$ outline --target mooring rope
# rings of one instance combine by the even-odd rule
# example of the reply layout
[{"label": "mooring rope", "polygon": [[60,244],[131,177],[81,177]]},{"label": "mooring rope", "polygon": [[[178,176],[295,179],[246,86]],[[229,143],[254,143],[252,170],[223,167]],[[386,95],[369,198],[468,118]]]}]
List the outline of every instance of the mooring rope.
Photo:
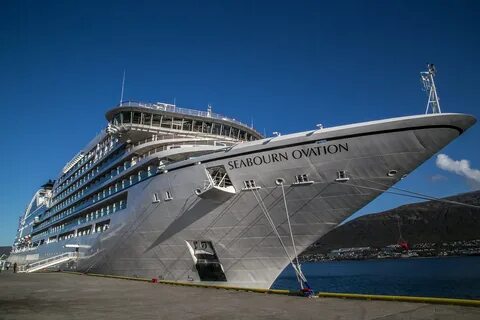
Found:
[{"label": "mooring rope", "polygon": [[257,198],[256,190],[252,188],[252,192],[267,220],[271,226],[281,245],[287,257],[295,272],[300,285],[301,289],[304,289],[303,283],[308,285],[305,277],[299,268],[294,262],[290,256],[286,247],[269,213],[263,201],[259,192]]},{"label": "mooring rope", "polygon": [[[480,206],[451,200],[444,199],[424,194],[393,186],[389,186],[383,183],[365,178],[357,177],[358,179],[363,180],[380,185],[384,187],[389,188],[417,196],[419,198],[433,201],[446,203],[451,204],[459,205],[472,208],[479,209],[480,209]],[[409,195],[404,195],[407,196]]]}]

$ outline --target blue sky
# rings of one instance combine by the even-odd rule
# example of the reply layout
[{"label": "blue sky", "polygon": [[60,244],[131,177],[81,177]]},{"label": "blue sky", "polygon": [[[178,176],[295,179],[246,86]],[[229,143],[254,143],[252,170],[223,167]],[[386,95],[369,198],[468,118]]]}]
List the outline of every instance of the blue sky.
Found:
[{"label": "blue sky", "polygon": [[[50,178],[55,178],[65,163],[105,126],[104,112],[118,103],[123,69],[127,72],[125,98],[130,100],[175,102],[180,106],[205,109],[209,102],[215,111],[255,125],[259,131],[287,133],[314,128],[318,122],[328,126],[406,115],[424,113],[426,94],[420,90],[419,73],[429,61],[438,66],[437,84],[443,110],[480,115],[477,99],[478,91],[480,36],[479,2],[473,1],[321,1],[167,1],[16,1],[2,0],[0,14],[0,107],[2,116],[0,166],[0,245],[11,245],[19,216],[38,187]],[[438,169],[433,158],[400,183],[402,187],[436,196],[443,196],[471,190],[473,186],[463,178]],[[476,126],[442,151],[454,159],[469,159],[473,168],[480,167],[478,142],[480,126]],[[385,194],[359,213],[380,211],[414,200]],[[445,177],[433,182],[432,176]]]}]

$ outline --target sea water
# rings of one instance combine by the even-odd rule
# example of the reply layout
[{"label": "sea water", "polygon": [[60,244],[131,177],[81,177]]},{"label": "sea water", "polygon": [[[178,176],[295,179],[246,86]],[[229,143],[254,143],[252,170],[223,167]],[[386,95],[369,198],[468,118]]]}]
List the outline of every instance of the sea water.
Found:
[{"label": "sea water", "polygon": [[[418,296],[480,299],[480,256],[461,257],[411,258],[401,259],[385,259],[350,261],[328,261],[302,264],[302,270],[314,291],[348,293]],[[284,270],[271,288],[298,290],[298,284],[293,270],[291,266]]]}]

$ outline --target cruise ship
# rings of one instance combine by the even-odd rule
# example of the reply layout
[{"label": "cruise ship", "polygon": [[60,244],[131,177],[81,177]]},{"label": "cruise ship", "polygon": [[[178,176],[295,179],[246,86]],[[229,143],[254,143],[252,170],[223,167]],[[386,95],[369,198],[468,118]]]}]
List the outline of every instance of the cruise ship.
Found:
[{"label": "cruise ship", "polygon": [[302,284],[305,280],[296,257],[299,253],[403,178],[474,124],[476,119],[469,115],[438,112],[325,128],[321,126],[303,132],[265,137],[250,126],[208,110],[198,111],[164,103],[122,102],[106,113],[107,127],[66,164],[57,178],[41,186],[20,218],[18,231],[9,261],[18,264],[24,272],[56,269],[177,281],[254,288],[269,288],[285,267],[292,264]]}]

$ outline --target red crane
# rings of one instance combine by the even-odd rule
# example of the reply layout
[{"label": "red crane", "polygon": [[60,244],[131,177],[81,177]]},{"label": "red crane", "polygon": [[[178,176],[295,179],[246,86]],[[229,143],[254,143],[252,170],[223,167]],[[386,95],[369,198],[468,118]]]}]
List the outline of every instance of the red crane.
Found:
[{"label": "red crane", "polygon": [[408,242],[404,239],[403,238],[401,230],[400,219],[399,215],[398,218],[397,222],[399,234],[399,239],[397,243],[401,248],[403,251],[407,251],[409,250],[409,246]]}]

